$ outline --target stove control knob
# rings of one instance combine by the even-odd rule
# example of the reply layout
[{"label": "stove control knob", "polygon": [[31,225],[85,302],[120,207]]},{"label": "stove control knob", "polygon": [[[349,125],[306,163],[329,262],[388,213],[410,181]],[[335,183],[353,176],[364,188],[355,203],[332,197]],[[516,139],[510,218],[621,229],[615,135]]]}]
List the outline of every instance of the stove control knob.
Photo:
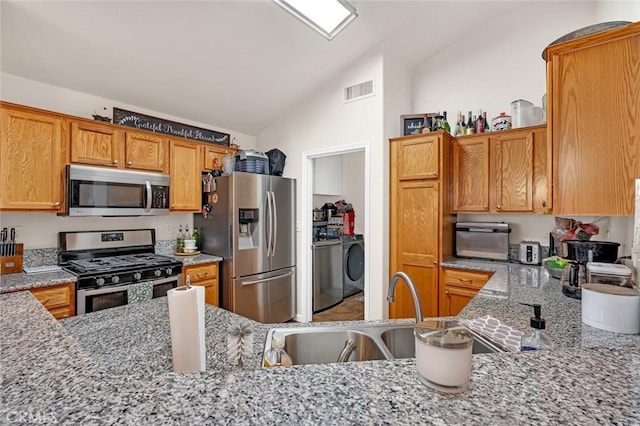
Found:
[{"label": "stove control knob", "polygon": [[173,272],[171,267],[170,267],[165,270],[166,274],[170,276],[171,274],[172,276],[172,272]]},{"label": "stove control knob", "polygon": [[140,272],[135,272],[133,276],[136,281],[137,279],[137,281],[141,279],[142,275]]},{"label": "stove control knob", "polygon": [[120,280],[118,276],[112,276],[111,281],[113,282],[111,283],[117,284]]},{"label": "stove control knob", "polygon": [[98,278],[97,278],[95,282],[97,286],[101,286],[104,285],[105,281],[104,278],[100,278],[102,277]]},{"label": "stove control knob", "polygon": [[154,274],[156,277],[160,277],[162,273],[160,270],[156,270],[155,269]]}]

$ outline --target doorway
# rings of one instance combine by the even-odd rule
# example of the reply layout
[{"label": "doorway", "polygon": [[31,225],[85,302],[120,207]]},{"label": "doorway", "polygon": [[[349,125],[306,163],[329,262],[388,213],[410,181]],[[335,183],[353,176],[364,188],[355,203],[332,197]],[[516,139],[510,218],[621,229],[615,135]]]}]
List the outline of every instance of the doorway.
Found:
[{"label": "doorway", "polygon": [[[366,141],[348,145],[338,146],[303,153],[302,169],[301,195],[300,230],[301,234],[300,239],[302,246],[302,258],[299,267],[298,305],[299,311],[296,319],[301,322],[308,322],[313,320],[313,291],[312,287],[313,277],[313,237],[314,233],[313,220],[314,200],[314,185],[316,174],[316,159],[326,159],[330,157],[341,156],[349,161],[354,155],[361,160],[361,166],[356,168],[361,174],[362,190],[362,200],[356,212],[356,230],[364,236],[365,247],[368,239],[370,224],[369,216],[370,208],[370,143]],[[369,317],[369,305],[370,301],[367,295],[370,281],[368,252],[365,248],[364,255],[364,320]],[[354,168],[347,168],[344,178],[348,179]],[[316,203],[319,198],[315,197]]]}]

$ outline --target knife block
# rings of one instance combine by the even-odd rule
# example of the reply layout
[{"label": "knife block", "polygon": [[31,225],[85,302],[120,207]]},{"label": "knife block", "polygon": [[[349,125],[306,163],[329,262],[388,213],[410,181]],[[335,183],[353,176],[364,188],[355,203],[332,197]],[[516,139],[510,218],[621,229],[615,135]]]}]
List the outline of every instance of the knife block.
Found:
[{"label": "knife block", "polygon": [[23,243],[17,243],[15,246],[16,251],[14,256],[6,256],[0,257],[0,274],[20,273],[23,269]]}]

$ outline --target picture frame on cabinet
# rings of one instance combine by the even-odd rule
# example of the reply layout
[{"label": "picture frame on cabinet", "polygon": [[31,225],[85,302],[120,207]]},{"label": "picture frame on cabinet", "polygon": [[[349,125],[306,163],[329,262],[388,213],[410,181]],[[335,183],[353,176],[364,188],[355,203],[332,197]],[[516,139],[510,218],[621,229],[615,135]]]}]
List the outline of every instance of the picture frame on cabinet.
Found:
[{"label": "picture frame on cabinet", "polygon": [[427,123],[431,128],[432,121],[437,114],[435,113],[424,113],[420,114],[407,114],[401,115],[401,128],[404,136],[420,134],[422,129],[425,125],[424,120],[425,114],[427,117]]}]

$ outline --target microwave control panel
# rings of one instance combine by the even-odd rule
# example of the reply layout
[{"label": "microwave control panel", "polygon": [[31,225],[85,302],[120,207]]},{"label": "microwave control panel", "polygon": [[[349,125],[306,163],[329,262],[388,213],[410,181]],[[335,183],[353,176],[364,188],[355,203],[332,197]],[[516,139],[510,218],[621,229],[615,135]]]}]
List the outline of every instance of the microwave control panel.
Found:
[{"label": "microwave control panel", "polygon": [[152,208],[166,209],[169,208],[169,187],[165,186],[152,186]]}]

